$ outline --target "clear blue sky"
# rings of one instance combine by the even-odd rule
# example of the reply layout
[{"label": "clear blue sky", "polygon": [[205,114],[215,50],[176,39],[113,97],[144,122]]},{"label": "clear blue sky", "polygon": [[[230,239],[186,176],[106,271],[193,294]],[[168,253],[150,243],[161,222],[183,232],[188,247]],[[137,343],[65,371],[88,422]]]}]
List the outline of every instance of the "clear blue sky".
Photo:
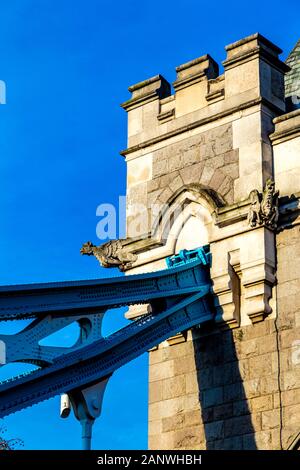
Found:
[{"label": "clear blue sky", "polygon": [[[126,146],[126,114],[118,105],[129,97],[127,86],[160,73],[172,82],[175,78],[175,66],[209,52],[219,63],[225,58],[225,45],[258,31],[284,49],[283,59],[299,38],[299,0],[252,1],[250,5],[242,1],[206,2],[200,0],[170,1],[34,0],[2,0],[0,4],[0,78],[7,84],[7,104],[0,107],[0,179],[1,183],[0,284],[102,277],[107,275],[94,259],[79,256],[81,243],[90,239],[96,241],[96,207],[103,202],[117,204],[118,196],[125,194],[125,164],[118,152]],[[145,355],[115,373],[106,391],[102,416],[94,427],[94,448],[121,449],[147,448],[147,356]],[[58,415],[59,398],[54,399],[8,417],[5,421],[9,436],[24,438],[26,449],[77,449],[80,445],[79,425],[72,416],[64,421]],[[123,324],[123,312],[118,311],[106,317],[106,332]],[[12,371],[1,369],[2,377]]]}]

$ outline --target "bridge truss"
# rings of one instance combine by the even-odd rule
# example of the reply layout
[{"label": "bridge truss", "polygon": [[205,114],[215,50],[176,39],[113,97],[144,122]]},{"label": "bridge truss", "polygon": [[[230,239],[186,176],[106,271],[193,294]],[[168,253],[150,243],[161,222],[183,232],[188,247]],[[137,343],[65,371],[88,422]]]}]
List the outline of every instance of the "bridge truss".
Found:
[{"label": "bridge truss", "polygon": [[[82,440],[84,449],[89,449],[91,444],[92,425],[101,412],[102,401],[106,384],[114,371],[171,336],[210,321],[213,317],[209,294],[211,287],[209,276],[210,253],[207,246],[191,251],[182,251],[177,255],[167,259],[167,269],[151,273],[114,278],[82,281],[10,286],[0,287],[0,321],[32,319],[31,323],[22,331],[13,335],[0,335],[0,365],[15,362],[26,362],[39,366],[38,370],[12,378],[0,383],[0,418],[61,394],[70,399],[75,415],[82,425]],[[102,337],[101,328],[102,320],[107,310],[121,306],[145,303],[151,305],[151,313],[144,315],[118,331],[106,337]],[[40,340],[65,327],[76,320],[80,327],[80,335],[76,343],[71,347],[40,346]]]}]

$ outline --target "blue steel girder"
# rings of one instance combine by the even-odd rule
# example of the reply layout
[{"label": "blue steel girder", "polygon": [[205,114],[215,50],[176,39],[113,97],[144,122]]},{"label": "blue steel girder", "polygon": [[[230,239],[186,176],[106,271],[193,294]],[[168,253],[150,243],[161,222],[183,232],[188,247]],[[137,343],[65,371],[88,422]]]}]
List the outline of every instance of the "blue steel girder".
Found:
[{"label": "blue steel girder", "polygon": [[83,312],[94,313],[100,313],[105,309],[140,303],[146,303],[165,298],[189,295],[198,291],[198,286],[204,280],[203,261],[199,258],[185,264],[161,271],[115,278],[54,283],[5,286],[0,286],[0,320],[10,320],[39,317],[43,317],[47,315],[58,316],[78,315]]},{"label": "blue steel girder", "polygon": [[5,381],[0,386],[0,418],[47,399],[61,393],[68,393],[75,389],[87,387],[110,375],[117,369],[164,340],[177,333],[208,321],[213,318],[208,295],[210,291],[210,285],[206,284],[198,287],[198,293],[188,296],[163,312],[149,314],[140,318],[107,338],[96,341],[71,353],[65,354],[54,360],[52,365],[22,376],[16,379]]},{"label": "blue steel girder", "polygon": [[[0,334],[0,344],[2,344],[2,354],[0,354],[0,364],[5,364],[15,362],[25,362],[37,365],[43,367],[52,363],[55,358],[61,355],[84,346],[98,339],[102,338],[102,320],[106,311],[101,312],[103,313],[87,315],[82,314],[78,316],[53,317],[50,315],[43,317],[34,319],[28,326],[18,333],[8,335]],[[80,328],[80,333],[78,338],[74,345],[70,347],[47,346],[38,344],[41,340],[69,325],[76,321]]]},{"label": "blue steel girder", "polygon": [[[83,404],[75,401],[86,392],[88,397],[95,384],[104,384],[114,371],[157,344],[175,334],[211,320],[213,316],[210,301],[209,257],[208,246],[197,251],[185,252],[175,256],[166,264],[174,266],[169,269],[153,273],[109,279],[23,286],[14,286],[0,288],[0,319],[30,318],[35,317],[34,321],[17,335],[0,335],[0,343],[5,344],[7,362],[21,361],[30,362],[40,365],[42,369],[0,383],[0,418],[61,393],[68,393],[73,400],[78,416],[82,414],[78,411]],[[106,338],[101,337],[101,322],[106,309],[117,306],[146,302],[151,302],[152,312],[140,318]],[[81,326],[81,336],[72,348],[59,348],[39,345],[40,339],[76,320]],[[86,408],[87,418],[93,420],[90,412]]]}]

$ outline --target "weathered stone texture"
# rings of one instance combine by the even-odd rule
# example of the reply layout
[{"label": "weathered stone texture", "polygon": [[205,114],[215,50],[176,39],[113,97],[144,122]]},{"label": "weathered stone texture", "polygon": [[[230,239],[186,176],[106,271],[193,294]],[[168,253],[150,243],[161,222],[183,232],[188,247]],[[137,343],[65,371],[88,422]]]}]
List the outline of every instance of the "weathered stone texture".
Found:
[{"label": "weathered stone texture", "polygon": [[[172,368],[173,377],[150,382],[150,389],[162,390],[160,408],[150,409],[149,421],[161,422],[156,441],[166,442],[165,432],[170,448],[207,449],[274,449],[287,448],[291,440],[299,430],[300,416],[300,364],[294,364],[292,359],[293,343],[300,339],[300,329],[295,327],[295,309],[300,308],[300,299],[294,299],[294,310],[285,310],[285,299],[288,294],[284,281],[289,275],[285,268],[278,269],[278,318],[276,322],[272,319],[232,331],[214,331],[208,334],[198,335],[191,341],[177,345],[161,348],[150,353],[150,377],[157,376],[156,370],[161,368],[165,377]],[[300,230],[296,228],[278,236],[278,248],[279,264],[287,246],[291,246],[296,250],[299,243],[296,235]],[[149,444],[152,449],[154,441],[150,439]],[[172,400],[167,400],[173,396],[177,396]]]},{"label": "weathered stone texture", "polygon": [[232,128],[232,124],[226,124],[201,133],[195,136],[181,140],[180,142],[172,144],[167,147],[153,153],[153,180],[148,182],[148,193],[150,197],[149,203],[155,202],[151,196],[152,191],[156,191],[160,188],[165,189],[164,193],[157,194],[155,199],[162,203],[166,203],[168,199],[169,193],[166,189],[168,188],[172,194],[184,185],[192,184],[192,183],[201,185],[217,191],[228,203],[232,203],[234,199],[233,190],[234,186],[233,181],[239,177],[238,150],[233,150]]},{"label": "weathered stone texture", "polygon": [[[141,253],[139,269],[144,265],[156,269],[165,257],[182,249],[209,243],[212,255],[211,275],[216,309],[216,323],[208,329],[193,331],[184,342],[165,342],[149,354],[149,448],[157,449],[287,449],[300,431],[300,233],[296,199],[299,195],[299,111],[286,113],[285,98],[296,94],[298,42],[287,62],[294,69],[286,76],[286,97],[284,93],[284,74],[290,69],[279,59],[280,49],[258,33],[228,46],[223,75],[217,78],[217,69],[206,56],[178,67],[174,95],[170,96],[170,88],[160,76],[132,87],[133,96],[124,106],[129,112],[129,148],[124,152],[128,166],[128,227],[143,211],[149,215],[154,205],[158,210],[157,217],[144,228],[147,233],[154,227],[160,246]],[[266,227],[249,227],[245,214],[250,192],[256,190],[261,194],[268,178],[273,178],[280,195],[281,208],[286,206],[283,217],[288,228],[279,220],[281,231],[275,232]],[[177,233],[178,225],[174,224],[169,232],[161,222],[159,206],[173,201],[175,207],[178,195],[191,206],[186,218],[173,212],[171,216],[186,225]],[[204,212],[201,228],[196,215],[198,205]],[[146,205],[146,209],[134,208],[140,204]],[[208,60],[211,66],[203,69]]]}]

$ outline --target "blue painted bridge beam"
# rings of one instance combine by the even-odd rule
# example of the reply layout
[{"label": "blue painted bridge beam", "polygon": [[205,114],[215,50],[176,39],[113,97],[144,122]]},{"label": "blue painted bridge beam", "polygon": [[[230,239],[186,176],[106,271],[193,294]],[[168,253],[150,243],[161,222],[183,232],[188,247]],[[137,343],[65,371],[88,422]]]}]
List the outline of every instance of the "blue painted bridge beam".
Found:
[{"label": "blue painted bridge beam", "polygon": [[[4,287],[0,288],[0,320],[6,320],[35,317],[34,321],[20,333],[10,336],[0,334],[0,342],[6,346],[6,362],[21,361],[37,363],[42,369],[0,383],[0,418],[62,393],[67,393],[71,400],[76,417],[80,420],[82,427],[84,448],[90,448],[92,424],[101,411],[102,398],[107,381],[115,370],[176,333],[181,332],[209,321],[213,318],[210,300],[211,285],[209,275],[210,258],[207,246],[197,250],[183,251],[167,260],[168,269],[158,272],[112,279]],[[106,338],[101,337],[101,322],[105,311],[110,308],[135,303],[151,303],[152,312],[140,318]],[[71,348],[52,348],[39,346],[40,339],[70,323],[77,320],[81,327],[81,333],[78,342]]]},{"label": "blue painted bridge beam", "polygon": [[148,303],[154,300],[187,295],[197,292],[198,286],[207,279],[207,272],[203,269],[208,263],[208,254],[201,248],[201,256],[192,258],[183,263],[172,262],[174,267],[157,272],[106,279],[39,284],[0,286],[0,320],[9,320],[40,317],[48,315],[57,316],[78,315],[83,312],[86,314],[99,313],[105,309],[140,303]]},{"label": "blue painted bridge beam", "polygon": [[75,389],[84,388],[112,374],[115,370],[176,333],[183,331],[208,321],[213,318],[209,300],[210,284],[205,284],[198,287],[198,292],[179,301],[165,311],[158,313],[152,313],[144,316],[106,338],[96,341],[89,345],[70,353],[65,354],[54,360],[53,364],[37,371],[0,383],[0,418],[47,399],[61,393],[70,392]]}]

